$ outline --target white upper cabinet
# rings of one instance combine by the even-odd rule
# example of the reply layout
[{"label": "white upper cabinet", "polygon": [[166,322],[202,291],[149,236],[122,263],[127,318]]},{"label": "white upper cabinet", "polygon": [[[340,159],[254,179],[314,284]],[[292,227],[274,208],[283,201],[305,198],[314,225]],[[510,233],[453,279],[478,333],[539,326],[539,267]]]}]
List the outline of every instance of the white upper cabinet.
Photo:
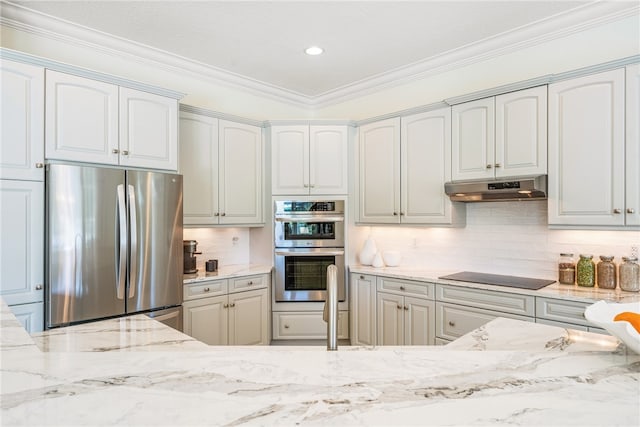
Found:
[{"label": "white upper cabinet", "polygon": [[262,129],[255,126],[237,123],[219,119],[219,164],[218,179],[220,224],[257,224],[263,222],[263,177],[263,152]]},{"label": "white upper cabinet", "polygon": [[368,223],[383,223],[436,224],[450,225],[464,220],[464,205],[451,202],[444,192],[444,182],[451,180],[451,109],[447,107],[441,109],[399,118],[395,118],[365,125],[360,128],[359,153],[359,222]]},{"label": "white upper cabinet", "polygon": [[13,179],[42,181],[44,177],[44,76],[44,68],[2,59],[0,63],[1,86],[0,97],[0,115],[1,130],[0,141],[0,179]]},{"label": "white upper cabinet", "polygon": [[327,126],[289,125],[287,126],[272,126],[271,131],[272,157],[272,195],[311,195],[348,194],[347,171],[348,126]]},{"label": "white upper cabinet", "polygon": [[33,303],[43,301],[44,272],[43,274],[44,244],[44,182],[9,180],[0,180],[0,204],[2,211],[0,218],[0,233],[3,237],[0,241],[0,293],[5,301],[9,305]]},{"label": "white upper cabinet", "polygon": [[547,85],[497,96],[495,100],[496,115],[495,120],[495,159],[494,168],[496,178],[505,177],[547,174]]},{"label": "white upper cabinet", "polygon": [[619,69],[556,83],[549,86],[549,200],[548,204],[549,224],[570,225],[625,225],[625,143],[624,139],[625,123],[625,69]]},{"label": "white upper cabinet", "polygon": [[46,70],[46,111],[45,128],[46,158],[53,159],[117,165],[119,161],[118,126],[118,86],[58,72]]},{"label": "white upper cabinet", "polygon": [[183,175],[184,197],[183,204],[184,225],[218,225],[237,224],[258,225],[263,223],[263,175],[264,153],[261,127],[232,122],[203,115],[186,112],[180,112],[180,171]]},{"label": "white upper cabinet", "polygon": [[399,223],[400,201],[400,118],[393,118],[360,126],[359,134],[359,147],[358,151],[359,161],[359,221],[374,223]]},{"label": "white upper cabinet", "polygon": [[120,111],[120,165],[171,170],[177,170],[177,157],[178,153],[177,138],[177,100],[133,89],[120,87],[119,97]]},{"label": "white upper cabinet", "polygon": [[218,119],[203,115],[199,115],[186,112],[180,112],[180,165],[179,170],[183,177],[183,207],[184,225],[218,224],[217,214],[219,214],[218,197]]},{"label": "white upper cabinet", "polygon": [[45,132],[46,159],[53,159],[168,170],[177,170],[177,103],[175,99],[55,71],[46,70],[46,109]]},{"label": "white upper cabinet", "polygon": [[626,166],[626,194],[625,209],[626,225],[640,226],[640,63],[626,67]]},{"label": "white upper cabinet", "polygon": [[547,174],[547,86],[542,86],[452,106],[452,180],[457,181],[464,180],[487,179]]}]

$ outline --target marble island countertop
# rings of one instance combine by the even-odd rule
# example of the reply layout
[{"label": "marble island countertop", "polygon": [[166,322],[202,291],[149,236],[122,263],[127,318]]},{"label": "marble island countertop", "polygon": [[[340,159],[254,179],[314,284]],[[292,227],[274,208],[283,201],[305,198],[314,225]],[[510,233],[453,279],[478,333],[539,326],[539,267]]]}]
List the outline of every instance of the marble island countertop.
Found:
[{"label": "marble island countertop", "polygon": [[307,424],[352,425],[469,425],[473,424],[560,425],[640,425],[640,355],[631,354],[613,338],[499,318],[445,347],[340,347],[337,352],[327,352],[324,347],[212,347],[195,343],[188,337],[142,315],[47,331],[31,339],[2,301],[1,306],[1,425],[284,425]]}]

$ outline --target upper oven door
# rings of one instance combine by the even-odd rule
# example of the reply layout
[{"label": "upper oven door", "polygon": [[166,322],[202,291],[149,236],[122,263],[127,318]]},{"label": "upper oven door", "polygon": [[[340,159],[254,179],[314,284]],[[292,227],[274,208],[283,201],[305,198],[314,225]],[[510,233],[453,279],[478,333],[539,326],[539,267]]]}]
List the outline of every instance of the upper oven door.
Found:
[{"label": "upper oven door", "polygon": [[280,248],[295,247],[344,247],[344,217],[337,215],[276,215],[275,222],[275,246]]}]

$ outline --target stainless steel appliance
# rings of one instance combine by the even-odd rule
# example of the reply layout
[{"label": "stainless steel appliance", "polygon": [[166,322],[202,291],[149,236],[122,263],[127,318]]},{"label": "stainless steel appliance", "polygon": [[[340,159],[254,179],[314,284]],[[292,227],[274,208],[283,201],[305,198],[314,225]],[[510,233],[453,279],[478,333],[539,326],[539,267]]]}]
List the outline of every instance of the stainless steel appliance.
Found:
[{"label": "stainless steel appliance", "polygon": [[50,164],[46,169],[47,225],[47,298],[46,323],[48,328],[134,313],[159,311],[155,314],[179,326],[182,297],[182,175],[60,164]]},{"label": "stainless steel appliance", "polygon": [[345,301],[346,293],[344,274],[344,201],[336,200],[334,201],[275,201],[275,279],[274,294],[276,302],[321,302],[326,300],[327,267],[333,263],[338,269],[338,301]]},{"label": "stainless steel appliance", "polygon": [[525,200],[539,200],[547,198],[547,175],[538,175],[540,176],[515,178],[513,179],[506,178],[494,180],[486,180],[451,182],[445,183],[445,193],[449,196],[452,201],[471,202],[502,201]]},{"label": "stainless steel appliance", "polygon": [[193,240],[183,240],[183,273],[188,274],[197,273],[196,262],[195,254],[202,254],[202,252],[197,252],[197,241]]}]

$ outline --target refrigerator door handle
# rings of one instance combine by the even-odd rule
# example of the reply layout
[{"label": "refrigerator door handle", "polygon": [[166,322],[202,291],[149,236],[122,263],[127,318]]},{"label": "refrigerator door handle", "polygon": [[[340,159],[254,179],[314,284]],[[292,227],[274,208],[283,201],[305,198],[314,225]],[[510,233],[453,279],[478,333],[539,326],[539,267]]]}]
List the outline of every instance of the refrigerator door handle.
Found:
[{"label": "refrigerator door handle", "polygon": [[117,185],[117,209],[119,232],[116,243],[117,252],[116,256],[118,260],[116,274],[116,297],[119,299],[124,299],[125,287],[127,246],[126,208],[124,190],[124,185]]},{"label": "refrigerator door handle", "polygon": [[129,284],[129,298],[133,298],[135,295],[137,272],[137,257],[138,253],[137,244],[137,220],[136,209],[135,190],[133,185],[128,185],[129,218],[130,236],[130,261]]}]

